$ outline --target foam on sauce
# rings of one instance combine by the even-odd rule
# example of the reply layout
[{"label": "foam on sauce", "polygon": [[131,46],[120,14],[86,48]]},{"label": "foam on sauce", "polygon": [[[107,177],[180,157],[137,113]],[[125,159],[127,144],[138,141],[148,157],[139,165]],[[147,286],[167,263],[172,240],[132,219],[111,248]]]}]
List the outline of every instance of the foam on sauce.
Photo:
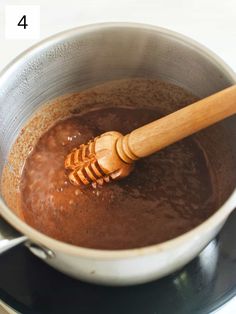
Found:
[{"label": "foam on sauce", "polygon": [[64,159],[71,149],[106,131],[113,130],[128,134],[131,130],[158,118],[162,115],[158,109],[114,107],[99,109],[72,116],[58,122],[42,135],[26,161],[21,179],[21,205],[23,218],[29,224],[40,231],[52,237],[65,242],[84,247],[102,249],[130,249],[159,243],[175,237],[191,229],[199,224],[212,214],[218,205],[213,183],[213,174],[208,164],[206,155],[197,139],[193,136],[183,140],[149,157],[137,162],[134,170],[129,177],[97,188],[89,187],[77,187],[70,184],[64,166]]}]

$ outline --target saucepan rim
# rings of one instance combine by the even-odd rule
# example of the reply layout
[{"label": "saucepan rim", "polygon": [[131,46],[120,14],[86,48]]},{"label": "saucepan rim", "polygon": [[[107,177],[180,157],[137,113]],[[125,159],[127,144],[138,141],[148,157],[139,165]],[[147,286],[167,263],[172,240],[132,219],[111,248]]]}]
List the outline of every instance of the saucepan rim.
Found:
[{"label": "saucepan rim", "polygon": [[[159,244],[138,248],[123,250],[105,250],[86,248],[80,247],[56,240],[38,231],[27,224],[9,209],[0,195],[0,214],[14,227],[23,234],[27,236],[33,242],[43,245],[56,252],[60,252],[74,256],[78,256],[86,258],[91,258],[99,260],[109,259],[119,260],[155,254],[176,248],[189,239],[201,237],[205,232],[224,221],[232,211],[236,205],[236,188],[223,205],[212,215],[198,226],[183,234],[177,237]],[[236,83],[236,75],[230,67],[219,57],[204,46],[186,36],[173,31],[158,26],[154,26],[140,23],[120,22],[108,22],[106,23],[100,23],[81,26],[58,33],[45,39],[23,52],[6,66],[0,73],[0,84],[11,76],[12,71],[16,68],[20,66],[21,62],[24,62],[25,57],[34,55],[38,51],[46,48],[59,41],[68,39],[78,35],[106,29],[119,28],[129,28],[147,30],[157,32],[171,37],[184,43],[197,51],[212,62],[213,60],[216,66],[234,83]]]}]

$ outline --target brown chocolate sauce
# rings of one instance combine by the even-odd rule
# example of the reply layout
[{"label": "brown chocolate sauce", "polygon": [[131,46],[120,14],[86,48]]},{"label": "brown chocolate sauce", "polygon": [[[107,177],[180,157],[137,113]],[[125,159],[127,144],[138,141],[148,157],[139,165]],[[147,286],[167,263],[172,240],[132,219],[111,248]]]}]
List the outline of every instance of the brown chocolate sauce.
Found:
[{"label": "brown chocolate sauce", "polygon": [[119,131],[125,134],[138,127],[160,117],[158,110],[146,109],[136,109],[120,107],[110,107],[72,116],[58,122],[41,137],[26,161],[21,180],[21,195],[22,213],[25,221],[38,230],[56,239],[79,246],[100,249],[130,249],[159,243],[175,237],[191,229],[199,224],[212,214],[217,207],[216,194],[212,185],[213,175],[208,166],[205,154],[194,136],[181,141],[149,157],[137,162],[134,170],[130,176],[122,180],[96,188],[90,187],[77,187],[70,184],[64,166],[64,158],[73,148],[106,131],[113,130]]}]

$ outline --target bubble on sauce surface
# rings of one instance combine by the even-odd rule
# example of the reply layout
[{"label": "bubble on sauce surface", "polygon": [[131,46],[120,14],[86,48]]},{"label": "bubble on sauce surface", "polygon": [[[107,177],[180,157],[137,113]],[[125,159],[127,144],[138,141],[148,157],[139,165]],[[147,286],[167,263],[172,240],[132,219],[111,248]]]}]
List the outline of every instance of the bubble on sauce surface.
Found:
[{"label": "bubble on sauce surface", "polygon": [[194,137],[188,138],[136,163],[134,171],[125,179],[101,186],[77,187],[69,183],[64,164],[65,157],[74,147],[86,142],[91,138],[111,129],[111,121],[117,131],[126,133],[137,127],[153,120],[160,116],[157,111],[142,109],[114,108],[108,108],[89,112],[81,116],[73,117],[60,121],[41,137],[33,151],[26,162],[21,182],[22,206],[22,211],[25,221],[37,229],[57,239],[80,246],[104,249],[125,249],[139,247],[159,243],[177,236],[189,230],[203,221],[217,208],[215,194],[205,156]]}]

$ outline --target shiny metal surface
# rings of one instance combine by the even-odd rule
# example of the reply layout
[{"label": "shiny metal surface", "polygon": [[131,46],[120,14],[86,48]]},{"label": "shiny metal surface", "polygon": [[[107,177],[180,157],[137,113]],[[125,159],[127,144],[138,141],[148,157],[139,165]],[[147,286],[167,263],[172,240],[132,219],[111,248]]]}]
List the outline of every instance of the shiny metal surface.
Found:
[{"label": "shiny metal surface", "polygon": [[81,90],[106,81],[130,77],[139,77],[158,78],[169,81],[186,88],[200,97],[204,97],[234,83],[232,75],[222,70],[211,56],[203,55],[194,45],[177,36],[173,36],[164,30],[158,32],[153,28],[144,28],[134,24],[129,26],[122,24],[100,25],[99,29],[95,26],[83,31],[72,30],[58,35],[56,39],[46,40],[22,58],[4,74],[0,77],[0,123],[1,127],[0,134],[1,169],[10,147],[24,124],[27,120],[41,104],[55,97],[68,93]]},{"label": "shiny metal surface", "polygon": [[[10,251],[0,258],[0,297],[8,304],[21,313],[27,313],[31,314],[40,313],[46,314],[84,313],[86,308],[86,314],[152,314],[156,313],[175,314],[208,314],[222,306],[225,302],[230,305],[229,301],[236,293],[236,276],[235,269],[236,247],[234,241],[236,222],[236,212],[234,212],[223,228],[218,237],[209,244],[194,260],[179,271],[159,280],[144,285],[125,287],[108,287],[96,286],[74,280],[53,270],[42,263],[23,247]],[[227,306],[216,312],[218,314],[233,314],[235,308],[232,303],[231,312]]]},{"label": "shiny metal surface", "polygon": [[0,254],[13,247],[17,245],[26,241],[27,237],[23,236],[8,224],[0,217]]},{"label": "shiny metal surface", "polygon": [[[162,79],[184,87],[201,98],[235,83],[236,79],[234,73],[217,57],[202,46],[183,36],[164,29],[150,26],[128,23],[109,23],[84,27],[70,30],[45,40],[17,58],[0,76],[0,174],[2,170],[11,146],[25,123],[43,103],[58,96],[87,88],[106,81],[132,77],[142,77]],[[57,241],[38,232],[27,225],[8,209],[4,201],[0,199],[0,212],[13,226],[17,228],[32,241],[55,252],[56,257],[44,260],[55,268],[73,277],[92,282],[115,285],[125,285],[145,282],[162,277],[180,268],[193,258],[212,240],[222,227],[228,216],[236,205],[236,195],[234,192],[212,217],[196,228],[177,238],[159,245],[134,250],[120,251],[105,251],[88,249],[77,247]],[[232,144],[232,153],[236,155],[236,131],[235,117],[226,121],[225,126],[229,133],[229,138]]]},{"label": "shiny metal surface", "polygon": [[45,260],[48,259],[53,258],[55,255],[56,254],[52,251],[42,246],[40,246],[36,244],[29,241],[26,242],[26,247],[35,255],[41,259]]}]

